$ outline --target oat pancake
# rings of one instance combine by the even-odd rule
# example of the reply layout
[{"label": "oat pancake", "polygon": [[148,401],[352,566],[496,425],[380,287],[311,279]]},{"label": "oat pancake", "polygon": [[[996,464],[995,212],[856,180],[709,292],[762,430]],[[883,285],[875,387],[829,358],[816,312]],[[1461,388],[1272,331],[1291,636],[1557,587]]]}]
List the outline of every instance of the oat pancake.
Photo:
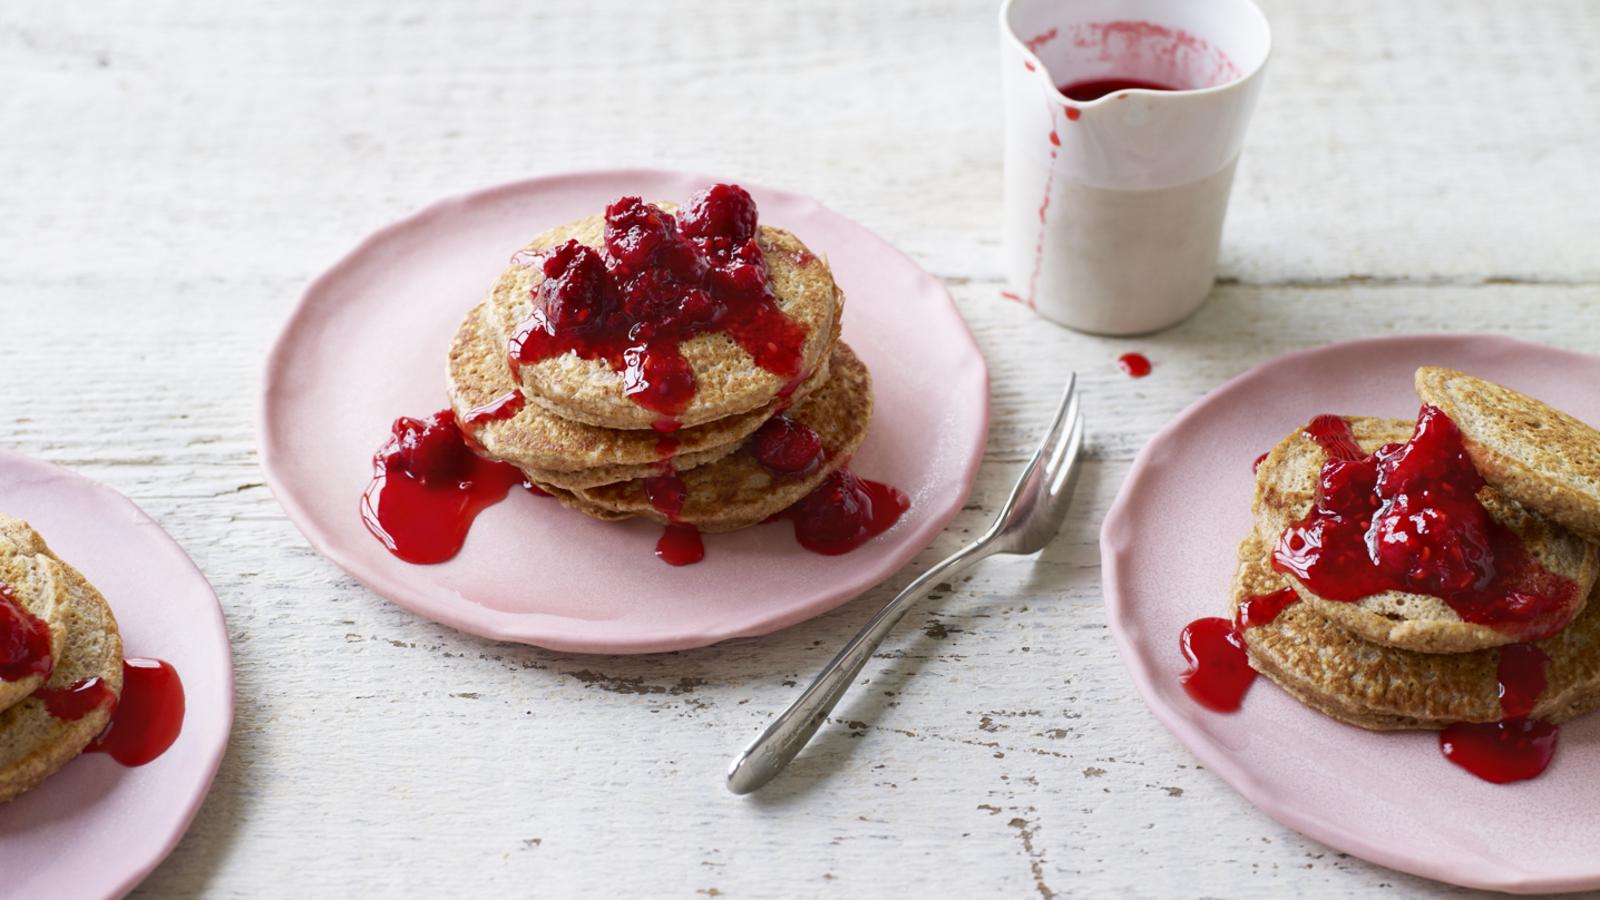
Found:
[{"label": "oat pancake", "polygon": [[[850,458],[865,437],[870,421],[873,404],[868,371],[847,345],[840,341],[834,348],[829,381],[804,402],[790,409],[788,416],[818,432],[827,454],[824,464],[804,478],[779,478],[772,475],[748,452],[738,452],[681,474],[688,494],[678,520],[707,532],[727,531],[756,524],[800,501]],[[566,505],[601,519],[637,515],[664,522],[668,519],[650,505],[643,479],[573,492],[557,490],[551,492]]]},{"label": "oat pancake", "polygon": [[1457,371],[1435,367],[1422,367],[1415,374],[1415,387],[1422,401],[1439,408],[1456,423],[1471,459],[1487,481],[1516,502],[1592,539],[1600,540],[1600,431],[1529,396]]},{"label": "oat pancake", "polygon": [[[547,489],[552,487],[572,491],[599,487],[661,474],[667,461],[663,459],[649,464],[605,466],[575,471],[547,470],[524,466],[520,468],[530,481]],[[669,458],[675,470],[685,472],[702,465],[712,463],[738,450],[745,441],[740,440],[694,453],[679,453]]]},{"label": "oat pancake", "polygon": [[[1527,637],[1513,630],[1466,622],[1441,598],[1391,590],[1348,603],[1320,598],[1292,576],[1287,581],[1321,615],[1371,642],[1427,653],[1454,653],[1512,644]],[[1258,468],[1254,508],[1257,533],[1269,549],[1290,525],[1303,519],[1312,507],[1325,451],[1299,428],[1276,446]],[[1522,508],[1490,487],[1477,495],[1491,517],[1521,537],[1529,552],[1548,570],[1577,584],[1579,601],[1569,614],[1578,615],[1600,572],[1600,558],[1592,545],[1560,526]],[[1405,420],[1346,416],[1357,444],[1368,454],[1381,445],[1409,440],[1416,423]]]},{"label": "oat pancake", "polygon": [[[60,659],[67,630],[69,580],[64,569],[50,554],[43,540],[24,522],[0,514],[0,585],[10,586],[11,599],[0,598],[0,603],[14,603],[17,608],[42,622],[49,632],[49,656],[52,661]],[[0,677],[0,711],[9,708],[29,695],[46,682],[47,674],[30,673],[11,680]]]},{"label": "oat pancake", "polygon": [[[1455,654],[1418,653],[1366,642],[1320,614],[1321,608],[1303,602],[1291,604],[1271,622],[1243,630],[1252,666],[1307,706],[1346,723],[1373,730],[1438,729],[1457,722],[1495,722],[1503,717],[1498,691],[1498,648]],[[1600,602],[1593,598],[1565,630],[1536,644],[1548,655],[1547,684],[1531,715],[1558,723],[1600,707]],[[1271,569],[1270,545],[1254,533],[1242,542],[1231,596],[1234,609],[1242,599],[1278,591],[1291,580]]]},{"label": "oat pancake", "polygon": [[[465,427],[489,455],[523,468],[535,481],[573,490],[653,475],[663,455],[663,441],[669,441],[675,464],[684,471],[730,454],[783,405],[799,403],[828,378],[828,361],[826,357],[789,397],[776,399],[759,409],[664,435],[648,430],[605,428],[561,418],[538,404],[527,403],[510,418]],[[448,380],[452,407],[463,424],[472,410],[500,400],[518,387],[506,362],[504,346],[488,325],[489,306],[483,305],[471,311],[456,334],[449,357]]]},{"label": "oat pancake", "polygon": [[[521,385],[530,403],[541,405],[563,418],[614,429],[647,429],[662,416],[625,396],[623,377],[605,359],[590,360],[568,353],[522,366]],[[812,372],[829,353],[842,301],[826,261],[814,255],[792,233],[763,224],[757,234],[780,311],[809,330],[802,353],[801,372]],[[790,380],[758,367],[750,355],[724,332],[702,333],[682,343],[680,352],[692,368],[698,388],[692,401],[674,418],[686,428],[761,409],[774,401]],[[540,266],[513,263],[498,279],[490,291],[489,331],[504,348],[533,310],[533,292],[544,279]],[[519,255],[530,256],[573,239],[600,251],[604,246],[605,216],[597,215],[543,232],[532,240]],[[671,203],[656,203],[667,212],[676,208]]]},{"label": "oat pancake", "polygon": [[[75,757],[104,729],[111,715],[110,707],[98,707],[75,721],[59,719],[50,713],[43,700],[36,693],[0,713],[0,802],[7,801],[36,785]],[[59,563],[67,582],[65,642],[47,687],[65,689],[96,677],[118,697],[122,686],[122,644],[114,617],[101,594],[70,566]]]}]

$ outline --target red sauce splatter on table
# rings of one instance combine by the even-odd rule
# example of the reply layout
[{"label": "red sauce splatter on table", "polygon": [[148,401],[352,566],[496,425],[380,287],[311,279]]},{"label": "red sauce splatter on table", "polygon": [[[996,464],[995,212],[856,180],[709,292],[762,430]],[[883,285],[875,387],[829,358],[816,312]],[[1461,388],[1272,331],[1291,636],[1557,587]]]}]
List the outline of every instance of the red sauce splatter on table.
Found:
[{"label": "red sauce splatter on table", "polygon": [[1134,352],[1121,355],[1117,358],[1118,365],[1122,372],[1134,378],[1141,378],[1149,375],[1153,368],[1151,361],[1141,353]]}]

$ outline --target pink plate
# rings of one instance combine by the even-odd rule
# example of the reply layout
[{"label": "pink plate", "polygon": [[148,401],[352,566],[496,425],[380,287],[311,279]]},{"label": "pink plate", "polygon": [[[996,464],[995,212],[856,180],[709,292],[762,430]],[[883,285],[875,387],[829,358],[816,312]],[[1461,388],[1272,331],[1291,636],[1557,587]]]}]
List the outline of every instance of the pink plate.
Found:
[{"label": "pink plate", "polygon": [[396,415],[426,415],[446,406],[444,359],[454,331],[518,248],[543,229],[595,213],[622,194],[681,201],[717,178],[645,169],[552,176],[519,182],[444,201],[373,235],[309,287],[271,354],[265,380],[261,428],[264,465],[274,493],[316,549],[375,591],[412,611],[467,632],[574,652],[639,653],[698,647],[735,637],[769,633],[827,611],[888,577],[931,542],[961,507],[969,493],[987,438],[987,372],[975,342],[942,284],[880,238],[804,196],[751,186],[763,221],[792,230],[829,261],[848,299],[843,334],[873,373],[877,408],[869,436],[851,464],[859,475],[897,485],[912,498],[912,508],[895,528],[847,556],[822,558],[798,547],[784,522],[706,538],[706,560],[675,569],[654,558],[660,526],[640,521],[606,525],[521,491],[480,515],[461,554],[445,564],[418,567],[396,559],[364,529],[357,504],[371,473],[371,458]]},{"label": "pink plate", "polygon": [[1557,756],[1542,778],[1503,787],[1481,781],[1443,759],[1434,732],[1379,734],[1344,725],[1303,707],[1265,679],[1259,679],[1237,714],[1212,714],[1192,702],[1177,683],[1184,666],[1178,645],[1181,628],[1196,617],[1224,614],[1237,543],[1251,528],[1252,461],[1319,412],[1414,418],[1420,405],[1411,384],[1418,365],[1450,366],[1522,390],[1591,423],[1600,423],[1600,359],[1494,336],[1418,336],[1356,341],[1285,355],[1252,369],[1201,399],[1161,431],[1142,451],[1105,522],[1101,542],[1109,622],[1136,685],[1155,714],[1205,764],[1273,819],[1337,849],[1401,871],[1466,886],[1516,892],[1564,891],[1600,887],[1600,787],[1600,714],[1563,725]]},{"label": "pink plate", "polygon": [[0,807],[0,893],[13,897],[96,898],[122,896],[148,875],[175,846],[200,808],[226,748],[233,715],[233,677],[229,641],[218,601],[210,585],[180,547],[133,503],[107,487],[57,467],[0,449],[0,511],[28,521],[46,538],[52,550],[78,569],[103,592],[117,617],[127,656],[167,659],[178,671],[186,692],[186,713],[180,738],[160,757],[145,766],[127,769],[104,754],[85,754],[33,790]]}]

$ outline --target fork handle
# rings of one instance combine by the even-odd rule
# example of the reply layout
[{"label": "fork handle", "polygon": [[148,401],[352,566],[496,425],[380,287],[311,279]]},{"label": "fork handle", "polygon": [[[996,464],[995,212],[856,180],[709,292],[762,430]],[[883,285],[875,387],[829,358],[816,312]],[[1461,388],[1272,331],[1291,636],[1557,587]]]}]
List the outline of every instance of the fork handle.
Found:
[{"label": "fork handle", "polygon": [[727,778],[728,790],[743,795],[759,788],[776,776],[805,746],[850,687],[870,657],[911,607],[926,596],[940,580],[956,575],[994,552],[993,535],[963,548],[919,576],[870,619],[854,638],[827,664],[806,690],[757,737],[731,764]]}]

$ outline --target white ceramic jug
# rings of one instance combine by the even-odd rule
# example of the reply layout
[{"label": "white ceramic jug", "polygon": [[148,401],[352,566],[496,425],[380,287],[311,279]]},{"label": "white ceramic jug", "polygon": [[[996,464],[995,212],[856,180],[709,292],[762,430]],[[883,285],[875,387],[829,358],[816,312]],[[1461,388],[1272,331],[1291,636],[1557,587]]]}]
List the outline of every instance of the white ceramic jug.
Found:
[{"label": "white ceramic jug", "polygon": [[[1123,336],[1172,326],[1196,310],[1210,292],[1232,178],[1271,45],[1267,20],[1251,0],[1006,0],[1001,9],[1002,59],[1006,114],[1004,203],[1006,270],[1011,296],[1053,321],[1088,332]],[[1059,87],[1109,79],[1153,82],[1176,90],[1122,89],[1090,101],[1071,100]]]}]

